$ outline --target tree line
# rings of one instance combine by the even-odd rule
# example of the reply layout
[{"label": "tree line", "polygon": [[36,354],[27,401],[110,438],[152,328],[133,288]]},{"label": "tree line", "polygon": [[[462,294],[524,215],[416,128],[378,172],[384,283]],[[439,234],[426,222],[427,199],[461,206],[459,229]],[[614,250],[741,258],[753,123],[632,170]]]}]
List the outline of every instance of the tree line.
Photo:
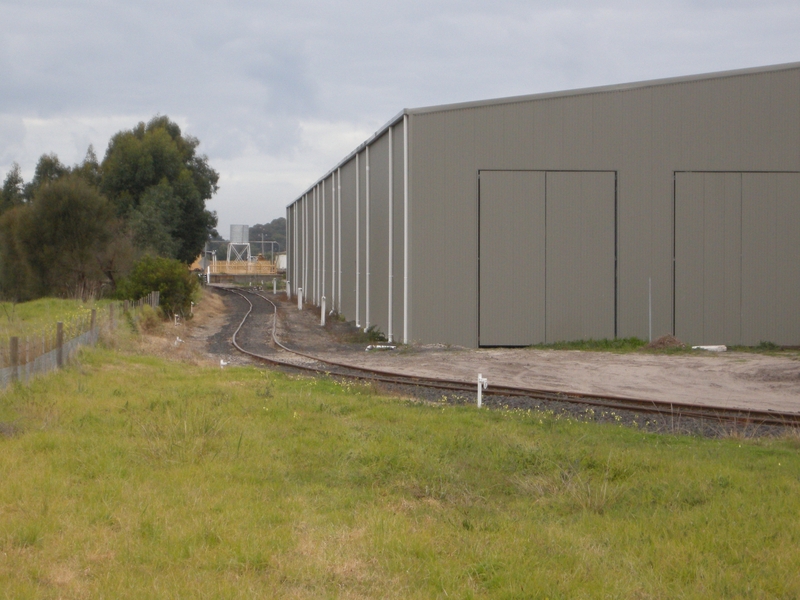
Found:
[{"label": "tree line", "polygon": [[206,209],[206,202],[217,192],[219,175],[209,164],[206,156],[197,153],[198,140],[181,132],[180,127],[166,116],[156,116],[147,123],[142,122],[132,129],[120,131],[111,138],[101,163],[90,145],[84,161],[69,168],[54,154],[45,154],[38,160],[32,180],[25,183],[18,164],[13,164],[0,189],[0,295],[8,300],[22,301],[47,295],[65,295],[82,298],[114,293],[122,280],[142,256],[156,256],[189,264],[195,259],[210,236],[216,236],[217,214]]}]

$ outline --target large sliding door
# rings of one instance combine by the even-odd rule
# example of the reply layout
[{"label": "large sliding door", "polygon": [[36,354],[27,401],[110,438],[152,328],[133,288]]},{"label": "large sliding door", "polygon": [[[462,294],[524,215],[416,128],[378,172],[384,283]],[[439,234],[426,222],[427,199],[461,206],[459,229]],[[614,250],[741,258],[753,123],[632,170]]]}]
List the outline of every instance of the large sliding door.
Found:
[{"label": "large sliding door", "polygon": [[480,303],[479,342],[481,346],[519,346],[539,343],[592,338],[613,338],[615,334],[615,308],[616,238],[615,233],[616,177],[614,172],[481,171],[480,175],[479,252],[479,297]]},{"label": "large sliding door", "polygon": [[800,173],[708,172],[677,172],[675,178],[675,336],[689,344],[738,344],[753,345],[763,341],[794,345],[800,338]]}]

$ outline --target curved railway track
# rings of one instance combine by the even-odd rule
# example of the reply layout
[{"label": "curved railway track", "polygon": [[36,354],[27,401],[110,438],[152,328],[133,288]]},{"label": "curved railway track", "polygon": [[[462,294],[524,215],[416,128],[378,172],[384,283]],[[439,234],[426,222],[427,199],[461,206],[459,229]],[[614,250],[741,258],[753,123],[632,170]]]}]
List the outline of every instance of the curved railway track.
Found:
[{"label": "curved railway track", "polygon": [[[278,339],[276,332],[278,308],[276,304],[262,293],[235,289],[222,286],[213,287],[241,296],[247,301],[249,308],[232,336],[232,343],[238,351],[255,359],[278,367],[301,370],[310,373],[405,387],[423,388],[468,394],[476,394],[476,383],[440,378],[413,376],[381,370],[358,367],[321,358],[289,347]],[[683,403],[674,403],[617,396],[555,391],[529,388],[492,385],[482,393],[486,396],[497,396],[509,398],[525,398],[548,402],[569,403],[615,411],[628,411],[645,415],[658,415],[662,417],[730,423],[740,426],[800,427],[800,414],[771,411],[746,410],[702,406]],[[272,341],[279,350],[275,356],[268,356],[254,352],[243,347],[237,338],[254,309],[252,296],[269,303],[275,316],[272,320]],[[281,351],[287,359],[280,358]]]}]

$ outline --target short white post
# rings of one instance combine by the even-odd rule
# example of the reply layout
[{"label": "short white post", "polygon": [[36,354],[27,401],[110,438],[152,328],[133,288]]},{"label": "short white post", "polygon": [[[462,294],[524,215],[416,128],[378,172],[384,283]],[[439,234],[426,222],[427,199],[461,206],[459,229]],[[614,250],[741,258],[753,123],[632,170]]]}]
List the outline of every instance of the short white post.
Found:
[{"label": "short white post", "polygon": [[276,295],[277,291],[277,279],[273,278],[273,295]]},{"label": "short white post", "polygon": [[297,294],[298,310],[302,310],[303,302],[303,288],[297,288]]},{"label": "short white post", "polygon": [[320,325],[324,327],[326,323],[326,297],[323,295],[321,298],[321,314]]},{"label": "short white post", "polygon": [[477,407],[480,408],[482,407],[482,390],[487,389],[488,385],[488,379],[482,377],[482,374],[478,374],[477,395]]},{"label": "short white post", "polygon": [[289,279],[288,281],[287,279],[285,288],[286,290],[287,299],[291,300],[291,283]]}]

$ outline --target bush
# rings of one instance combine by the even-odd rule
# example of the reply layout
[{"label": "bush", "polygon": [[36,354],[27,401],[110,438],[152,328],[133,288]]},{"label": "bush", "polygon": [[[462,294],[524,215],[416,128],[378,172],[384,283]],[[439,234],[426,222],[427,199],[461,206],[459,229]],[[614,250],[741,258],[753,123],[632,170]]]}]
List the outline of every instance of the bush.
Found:
[{"label": "bush", "polygon": [[169,316],[176,314],[186,316],[190,314],[191,302],[199,286],[196,278],[188,270],[185,264],[177,260],[160,257],[144,256],[135,265],[129,277],[120,284],[118,294],[121,299],[138,300],[153,291],[158,291],[160,295],[160,306],[164,313]]}]

